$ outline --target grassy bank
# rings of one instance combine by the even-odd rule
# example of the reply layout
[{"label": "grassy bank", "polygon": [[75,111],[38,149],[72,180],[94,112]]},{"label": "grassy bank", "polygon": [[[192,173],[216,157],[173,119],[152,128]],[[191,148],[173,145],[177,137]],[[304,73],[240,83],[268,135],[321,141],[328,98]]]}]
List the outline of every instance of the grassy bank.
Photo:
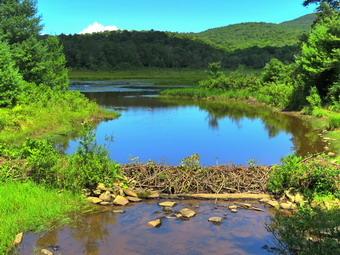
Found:
[{"label": "grassy bank", "polygon": [[[151,80],[156,85],[197,85],[199,81],[207,78],[208,74],[202,69],[173,68],[142,68],[138,69],[118,70],[103,71],[105,70],[96,70],[92,71],[88,70],[72,70],[68,73],[71,80],[106,80],[133,79],[146,79]],[[259,72],[258,70],[247,69],[243,70],[248,73]],[[234,70],[227,69],[222,71],[226,73],[230,73]]]},{"label": "grassy bank", "polygon": [[12,247],[15,236],[19,233],[33,230],[38,231],[48,230],[54,222],[63,223],[69,223],[74,217],[69,213],[74,212],[80,212],[88,209],[89,207],[84,198],[77,194],[74,194],[68,191],[61,192],[61,193],[54,189],[44,187],[36,184],[30,181],[25,182],[10,182],[0,185],[0,231],[1,235],[0,240],[0,254],[8,254],[8,253]]},{"label": "grassy bank", "polygon": [[49,138],[54,135],[64,135],[73,131],[80,130],[82,121],[91,121],[95,123],[96,120],[117,118],[119,115],[116,113],[105,111],[93,102],[91,102],[84,96],[78,92],[71,91],[63,92],[57,92],[47,89],[44,94],[40,92],[36,95],[32,94],[27,99],[23,100],[18,104],[11,108],[0,108],[0,141],[7,143],[17,143],[28,137],[39,138]]}]

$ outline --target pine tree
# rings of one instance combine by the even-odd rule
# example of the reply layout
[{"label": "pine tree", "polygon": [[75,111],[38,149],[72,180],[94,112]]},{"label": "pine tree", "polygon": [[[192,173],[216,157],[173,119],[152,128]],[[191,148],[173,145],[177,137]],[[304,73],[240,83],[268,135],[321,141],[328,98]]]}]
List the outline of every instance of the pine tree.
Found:
[{"label": "pine tree", "polygon": [[11,106],[15,104],[21,92],[24,82],[16,67],[15,68],[15,63],[12,59],[9,46],[7,44],[0,41],[0,67],[1,65],[0,72],[0,107]]}]

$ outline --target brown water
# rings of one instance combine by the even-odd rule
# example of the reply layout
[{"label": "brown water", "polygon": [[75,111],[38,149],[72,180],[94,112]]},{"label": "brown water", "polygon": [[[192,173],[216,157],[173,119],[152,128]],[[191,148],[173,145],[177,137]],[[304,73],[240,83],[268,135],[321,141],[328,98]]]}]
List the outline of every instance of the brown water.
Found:
[{"label": "brown water", "polygon": [[[255,205],[265,210],[265,212],[257,212],[240,209],[237,214],[231,213],[227,208],[232,202],[218,201],[215,205],[214,201],[206,201],[188,200],[178,201],[178,205],[174,207],[174,211],[187,207],[195,210],[198,214],[189,220],[184,221],[176,219],[166,219],[158,200],[131,205],[124,208],[125,214],[115,214],[111,211],[118,207],[102,208],[100,212],[87,214],[77,223],[72,226],[63,227],[50,232],[37,234],[31,233],[26,234],[18,254],[25,255],[32,254],[34,248],[38,249],[45,248],[51,250],[56,249],[55,254],[70,254],[75,255],[80,254],[93,255],[116,254],[132,255],[171,254],[231,254],[235,255],[240,254],[270,254],[271,250],[272,237],[263,224],[270,219],[270,212],[265,209],[262,204]],[[157,218],[162,218],[162,225],[158,228],[149,228],[146,223]],[[218,225],[208,222],[208,218],[214,216],[223,217],[223,223]]]}]

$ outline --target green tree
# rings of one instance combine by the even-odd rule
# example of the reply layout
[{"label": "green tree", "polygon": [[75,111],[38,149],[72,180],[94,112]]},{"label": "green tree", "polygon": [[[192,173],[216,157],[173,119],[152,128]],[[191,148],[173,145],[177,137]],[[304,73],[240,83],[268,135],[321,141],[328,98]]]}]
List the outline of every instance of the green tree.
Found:
[{"label": "green tree", "polygon": [[7,41],[11,45],[18,43],[21,43],[26,40],[32,36],[38,36],[42,28],[42,25],[40,25],[40,17],[37,17],[36,1],[32,0],[0,0],[0,32],[3,36],[3,39]]},{"label": "green tree", "polygon": [[0,72],[0,107],[7,106],[12,106],[16,102],[21,91],[23,86],[24,82],[16,67],[15,68],[15,63],[12,58],[9,47],[7,44],[0,41],[0,67],[1,65]]},{"label": "green tree", "polygon": [[305,82],[307,92],[313,86],[317,87],[318,92],[322,98],[327,96],[338,81],[340,70],[340,16],[338,11],[333,11],[332,15],[328,16],[316,23],[313,29],[309,35],[308,40],[302,44],[301,55],[297,62],[300,66],[303,78]]},{"label": "green tree", "polygon": [[[304,0],[303,5],[306,6],[310,5],[311,4],[319,4],[320,6],[324,3],[329,5],[333,10],[338,10],[339,12],[340,8],[340,2],[337,0]],[[320,10],[319,8],[321,7],[318,7],[318,10]]]},{"label": "green tree", "polygon": [[44,40],[39,34],[42,28],[40,24],[40,18],[37,14],[36,4],[36,0],[0,0],[0,36],[1,40],[7,42],[11,49],[12,55],[18,69],[24,80],[30,83],[34,83],[38,85],[43,84],[56,89],[66,89],[68,84],[67,71],[65,67],[65,58],[63,54],[63,50],[59,44],[58,40],[48,37]]}]

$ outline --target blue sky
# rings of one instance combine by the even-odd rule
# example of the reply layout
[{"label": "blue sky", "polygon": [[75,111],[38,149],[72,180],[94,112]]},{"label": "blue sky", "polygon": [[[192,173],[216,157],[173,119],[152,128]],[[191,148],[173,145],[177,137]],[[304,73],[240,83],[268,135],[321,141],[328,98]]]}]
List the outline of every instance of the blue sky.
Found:
[{"label": "blue sky", "polygon": [[229,0],[127,0],[38,0],[38,10],[44,25],[43,33],[50,34],[73,34],[81,32],[87,27],[95,22],[107,26],[115,26],[119,29],[130,30],[152,30],[182,32],[198,32],[217,27],[244,22],[267,22],[278,23],[296,18],[303,15],[314,12],[315,6],[310,6],[308,9],[302,6],[303,0],[245,0],[241,1]]}]

